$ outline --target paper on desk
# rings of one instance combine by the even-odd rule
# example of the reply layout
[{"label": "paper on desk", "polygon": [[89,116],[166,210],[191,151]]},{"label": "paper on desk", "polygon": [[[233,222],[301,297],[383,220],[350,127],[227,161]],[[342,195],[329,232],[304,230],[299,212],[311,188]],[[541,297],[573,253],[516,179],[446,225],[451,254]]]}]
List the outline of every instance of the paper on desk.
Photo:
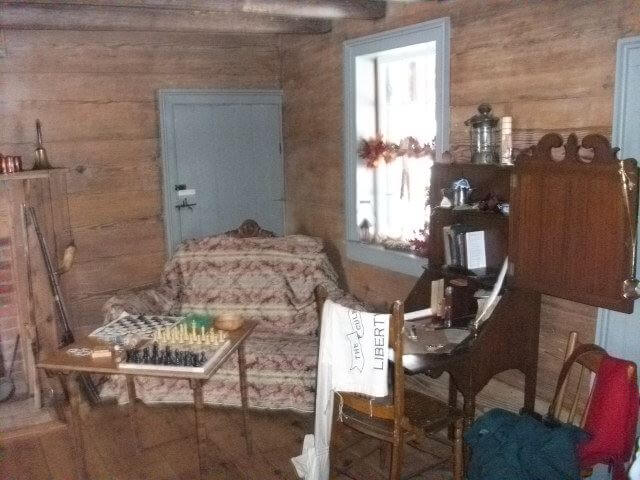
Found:
[{"label": "paper on desk", "polygon": [[499,295],[505,279],[508,266],[508,257],[506,257],[504,261],[498,277],[489,297],[484,304],[483,308],[478,310],[474,323],[475,328],[477,328],[491,315],[501,298]]},{"label": "paper on desk", "polygon": [[432,308],[426,308],[418,311],[410,312],[404,314],[404,321],[411,321],[420,319],[436,315]]}]

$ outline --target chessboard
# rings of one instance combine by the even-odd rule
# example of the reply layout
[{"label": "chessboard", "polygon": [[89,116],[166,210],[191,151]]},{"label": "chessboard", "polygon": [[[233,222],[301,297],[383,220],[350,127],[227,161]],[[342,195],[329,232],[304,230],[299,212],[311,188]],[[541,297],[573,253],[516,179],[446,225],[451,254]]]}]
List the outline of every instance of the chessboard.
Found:
[{"label": "chessboard", "polygon": [[151,315],[132,315],[124,313],[116,319],[94,330],[89,336],[96,338],[109,343],[121,343],[123,338],[129,335],[138,335],[143,339],[151,339],[157,330],[174,326],[183,321],[185,317]]},{"label": "chessboard", "polygon": [[149,341],[134,351],[127,351],[125,359],[118,364],[118,368],[124,373],[131,373],[144,374],[144,371],[163,372],[180,372],[205,374],[209,372],[221,355],[225,353],[231,342],[227,340],[217,345],[161,345],[156,342]]},{"label": "chessboard", "polygon": [[183,321],[177,324],[161,327],[153,331],[151,339],[142,342],[134,348],[127,349],[117,367],[125,373],[135,373],[144,374],[144,371],[165,372],[182,372],[207,374],[215,363],[226,351],[231,342],[228,338],[228,333],[214,328],[197,327],[195,322],[190,325]]}]

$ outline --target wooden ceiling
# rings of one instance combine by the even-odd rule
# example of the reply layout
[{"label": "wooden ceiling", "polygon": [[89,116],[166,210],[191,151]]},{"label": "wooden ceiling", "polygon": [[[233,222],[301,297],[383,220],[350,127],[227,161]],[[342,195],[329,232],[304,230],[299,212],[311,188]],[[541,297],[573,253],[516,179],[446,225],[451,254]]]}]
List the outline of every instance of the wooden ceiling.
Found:
[{"label": "wooden ceiling", "polygon": [[70,0],[25,0],[18,2],[0,2],[0,29],[104,30],[170,31],[210,33],[299,33],[316,34],[331,31],[331,20],[347,18],[373,20],[385,17],[386,5],[385,0]]}]

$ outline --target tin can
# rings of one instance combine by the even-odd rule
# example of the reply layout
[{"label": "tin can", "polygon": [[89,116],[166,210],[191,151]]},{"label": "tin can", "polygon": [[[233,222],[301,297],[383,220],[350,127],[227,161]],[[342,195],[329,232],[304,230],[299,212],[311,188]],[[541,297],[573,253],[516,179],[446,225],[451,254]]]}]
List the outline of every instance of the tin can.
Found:
[{"label": "tin can", "polygon": [[0,170],[2,174],[3,174],[7,173],[7,169],[8,157],[6,156],[2,156],[0,159]]},{"label": "tin can", "polygon": [[14,165],[14,171],[16,172],[20,172],[23,170],[22,165],[22,161],[21,156],[15,156],[13,157]]},{"label": "tin can", "polygon": [[3,161],[4,171],[4,173],[14,173],[14,168],[13,157],[11,156],[6,156]]}]

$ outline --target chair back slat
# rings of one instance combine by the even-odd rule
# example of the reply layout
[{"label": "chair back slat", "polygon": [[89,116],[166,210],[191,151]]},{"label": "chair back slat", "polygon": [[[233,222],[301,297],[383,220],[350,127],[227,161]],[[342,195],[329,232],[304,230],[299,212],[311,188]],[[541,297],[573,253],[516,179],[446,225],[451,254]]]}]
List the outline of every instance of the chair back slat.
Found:
[{"label": "chair back slat", "polygon": [[403,337],[404,315],[404,306],[402,301],[395,301],[392,306],[391,312],[390,336],[390,346],[394,351],[393,374],[393,387],[394,427],[394,437],[399,436],[402,429],[402,420],[404,416],[405,408],[405,393],[403,360]]},{"label": "chair back slat", "polygon": [[579,402],[580,392],[585,374],[585,368],[580,366],[579,371],[578,381],[575,390],[571,407],[568,418],[568,423],[574,424],[577,411],[577,407]]},{"label": "chair back slat", "polygon": [[[550,407],[550,412],[554,418],[559,419],[564,401],[567,383],[566,381],[558,384],[552,405]],[[571,332],[567,344],[563,360],[563,364],[566,362],[573,352],[577,342],[577,332]]]},{"label": "chair back slat", "polygon": [[561,418],[570,377],[575,372],[580,372],[574,389],[572,385],[573,395],[567,417],[567,422],[574,424],[584,425],[592,394],[592,385],[589,390],[585,407],[579,411],[582,390],[586,379],[590,380],[598,370],[602,359],[607,354],[604,349],[594,344],[579,344],[577,340],[577,332],[571,332],[565,353],[565,359],[557,382],[554,396],[549,408],[549,415],[562,422]]},{"label": "chair back slat", "polygon": [[[582,429],[585,425],[586,421],[587,413],[589,410],[592,402],[593,392],[593,384],[589,390],[588,396],[585,407],[582,413],[579,425]],[[592,378],[594,374],[595,375],[596,374],[592,373]]]}]

